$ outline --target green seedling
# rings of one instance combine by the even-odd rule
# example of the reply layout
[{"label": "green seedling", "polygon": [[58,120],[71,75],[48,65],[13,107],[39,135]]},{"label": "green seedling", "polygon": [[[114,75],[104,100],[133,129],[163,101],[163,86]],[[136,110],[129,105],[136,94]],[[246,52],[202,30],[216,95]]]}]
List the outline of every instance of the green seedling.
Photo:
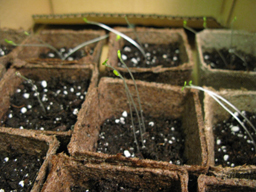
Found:
[{"label": "green seedling", "polygon": [[[78,50],[88,45],[102,40],[107,38],[108,36],[109,35],[105,35],[100,37],[81,43],[83,44],[80,44],[74,48],[73,48],[71,52],[70,51],[67,55],[63,55],[62,52],[58,51],[56,48],[42,40],[38,38],[35,39],[41,43],[39,44],[17,44],[11,40],[5,39],[5,42],[14,46],[32,47],[46,47],[52,50],[63,60],[67,59],[69,56]],[[23,32],[28,36],[31,35],[27,32]]]},{"label": "green seedling", "polygon": [[125,63],[122,59],[121,55],[121,51],[119,49],[117,53],[119,59],[124,66],[126,68],[130,75],[133,81],[135,88],[137,96],[138,102],[139,105],[141,118],[142,122],[143,132],[145,132],[146,131],[144,122],[143,111],[141,105],[140,97],[139,94],[136,82],[131,72]]},{"label": "green seedling", "polygon": [[[138,120],[139,120],[140,120],[139,114],[138,116],[138,111],[134,101],[127,84],[124,78],[115,68],[110,65],[107,64],[108,59],[101,64],[112,69],[114,74],[118,77],[122,79],[125,89],[126,94],[128,101],[129,107],[131,118],[133,131],[134,135],[134,139],[137,147],[138,153],[140,150],[139,145],[136,136],[136,132],[133,118],[132,111],[132,104],[134,108],[135,109]],[[140,133],[142,145],[144,146],[143,141],[143,133],[140,127]],[[139,121],[139,125],[140,123],[140,121]]]},{"label": "green seedling", "polygon": [[45,108],[39,96],[40,95],[38,91],[37,90],[37,86],[33,84],[33,81],[32,80],[25,77],[26,76],[21,75],[21,73],[17,71],[15,74],[17,76],[25,80],[30,84],[31,84],[32,88],[32,90],[34,90],[36,94],[37,99],[41,107],[44,112],[45,114],[46,112]]},{"label": "green seedling", "polygon": [[207,17],[203,17],[203,26],[206,30],[207,26]]},{"label": "green seedling", "polygon": [[96,25],[102,28],[111,32],[115,33],[115,34],[120,36],[132,44],[136,47],[138,48],[145,58],[146,58],[145,52],[144,51],[142,47],[135,41],[126,35],[108,26],[104,24],[92,21],[90,21],[85,18],[83,18],[84,22],[87,22],[85,23]]},{"label": "green seedling", "polygon": [[240,124],[249,136],[252,141],[255,148],[256,148],[256,145],[254,140],[252,136],[249,132],[247,128],[246,128],[244,124],[235,114],[235,113],[230,110],[227,106],[228,106],[231,108],[245,119],[245,120],[253,129],[256,134],[256,129],[255,127],[247,117],[241,113],[242,112],[238,109],[232,104],[224,98],[217,94],[212,91],[206,89],[199,86],[196,86],[192,84],[192,80],[191,82],[190,80],[188,86],[186,80],[182,89],[183,90],[186,88],[196,89],[202,91],[206,93],[210,96],[225,110]]},{"label": "green seedling", "polygon": [[131,24],[128,19],[126,15],[125,18],[125,19],[128,25],[128,27],[132,29],[135,36],[138,42],[142,49],[142,44],[137,33],[136,32],[135,27],[134,29],[134,25]]},{"label": "green seedling", "polygon": [[195,30],[188,26],[187,25],[187,20],[184,20],[183,23],[183,27],[188,30],[195,34],[197,33]]}]

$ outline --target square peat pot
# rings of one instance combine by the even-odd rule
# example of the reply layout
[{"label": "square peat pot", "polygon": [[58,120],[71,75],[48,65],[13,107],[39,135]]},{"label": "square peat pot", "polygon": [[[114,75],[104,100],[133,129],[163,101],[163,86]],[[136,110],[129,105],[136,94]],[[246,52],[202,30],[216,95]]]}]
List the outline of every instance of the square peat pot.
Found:
[{"label": "square peat pot", "polygon": [[[37,67],[31,64],[27,64],[24,68],[10,68],[3,78],[0,82],[0,103],[1,113],[0,111],[1,126],[8,128],[30,129],[37,133],[41,133],[55,135],[59,138],[70,138],[72,132],[73,126],[80,114],[79,110],[85,106],[83,104],[86,99],[86,95],[92,88],[96,86],[98,79],[98,71],[94,65],[58,66],[51,66]],[[17,71],[23,76],[30,79],[35,82],[33,86],[21,77],[17,76]],[[43,107],[41,106],[39,100],[36,98],[39,92],[39,97]],[[34,85],[36,85],[38,93],[34,90]]]},{"label": "square peat pot", "polygon": [[5,42],[5,39],[10,40],[19,44],[23,42],[22,41],[26,39],[28,37],[24,34],[24,30],[20,29],[21,30],[17,30],[11,29],[4,28],[0,29],[0,38],[1,36],[0,43],[0,80],[6,71],[6,69],[10,67],[13,61],[13,57],[12,56],[14,51],[16,47],[9,44]]},{"label": "square peat pot", "polygon": [[59,50],[62,49],[62,51],[66,53],[68,49],[72,49],[86,41],[92,40],[105,35],[105,31],[83,30],[79,31],[69,30],[43,30],[37,35],[31,35],[27,40],[23,42],[23,46],[17,47],[19,48],[15,55],[17,59],[25,61],[32,64],[39,64],[50,63],[53,65],[66,65],[83,64],[94,63],[98,65],[104,40],[102,40],[92,44],[90,44],[82,48],[75,52],[75,54],[65,60],[62,60],[58,58],[50,58],[54,56],[53,53],[56,55],[54,52],[47,47],[36,47],[32,46],[26,47],[25,44],[44,44],[39,41],[42,41],[50,45]]},{"label": "square peat pot", "polygon": [[[244,129],[240,127],[235,119],[230,117],[230,114],[221,107],[216,101],[206,94],[204,100],[205,126],[205,131],[207,143],[209,164],[210,166],[210,171],[213,175],[225,177],[252,179],[256,180],[255,150],[250,138]],[[224,89],[224,90],[214,92],[226,99],[238,109],[255,125],[255,116],[253,115],[256,111],[256,91],[245,91]],[[255,131],[254,134],[250,126],[237,114],[236,115],[242,122],[255,140]]]},{"label": "square peat pot", "polygon": [[[235,59],[234,63],[244,60],[248,62],[248,64],[245,63],[241,64],[245,66],[248,65],[255,65],[256,49],[255,50],[256,42],[256,36],[252,33],[242,31],[222,30],[208,30],[208,29],[196,34],[196,44],[198,53],[199,65],[199,80],[201,85],[210,86],[216,89],[224,88],[237,89],[244,88],[250,90],[256,90],[256,76],[255,67],[253,71],[245,70],[240,70],[220,69],[215,67],[221,63],[221,62],[225,63],[225,60],[230,69],[233,65],[227,59],[220,59],[229,54],[221,51],[222,49],[229,51],[235,50],[236,56],[231,56]],[[207,61],[204,59],[215,58],[220,58],[214,64],[210,63],[213,61]],[[212,56],[206,55],[206,52],[210,53],[214,52],[217,54]],[[249,55],[255,59],[250,61]],[[212,69],[211,65],[216,66]],[[246,56],[243,54],[249,54]],[[232,44],[231,41],[231,36],[232,38]]]},{"label": "square peat pot", "polygon": [[[117,56],[117,51],[120,50],[122,54],[123,59],[136,79],[151,82],[155,82],[176,85],[183,85],[185,81],[190,80],[193,67],[192,52],[187,40],[186,34],[183,29],[163,29],[141,28],[136,28],[136,33],[139,38],[139,41],[137,40],[133,30],[125,28],[114,28],[123,33],[136,41],[141,43],[143,48],[148,47],[153,50],[146,51],[146,54],[150,59],[138,65],[133,63],[140,63],[144,58],[143,56],[140,60],[136,59],[142,56],[142,53],[125,39],[116,40],[116,35],[110,32],[109,47],[109,64],[118,70],[126,78],[131,79],[126,69],[120,65],[120,62]],[[107,68],[108,75],[114,77],[112,69]],[[144,64],[149,62],[151,64]],[[144,67],[139,65],[146,65]]]},{"label": "square peat pot", "polygon": [[[142,159],[136,158],[126,157],[119,153],[111,155],[98,151],[98,143],[99,135],[101,135],[101,127],[106,120],[112,117],[118,117],[125,111],[129,112],[129,108],[122,80],[110,78],[102,78],[97,89],[96,88],[88,98],[86,106],[81,113],[74,129],[74,132],[68,147],[69,153],[73,156],[87,159],[92,162],[109,162],[113,163],[120,162],[125,165],[140,167],[155,167],[167,169],[169,167],[176,166],[176,162],[171,163],[169,159],[165,161],[150,160],[147,158]],[[186,161],[183,166],[192,173],[197,173],[206,171],[207,167],[207,159],[206,143],[203,131],[203,118],[197,92],[190,92],[182,91],[181,87],[164,84],[144,82],[145,81],[136,81],[144,114],[152,118],[161,118],[162,116],[174,119],[180,119],[182,126],[177,129],[184,134],[181,139],[184,143],[181,145],[184,149],[182,151],[182,155]],[[126,80],[132,95],[136,98],[135,91],[132,80]],[[168,140],[169,144],[164,145],[165,140],[162,144],[160,141],[159,145],[168,146],[173,142]],[[134,137],[131,142],[132,144],[134,141]]]},{"label": "square peat pot", "polygon": [[198,179],[198,191],[201,192],[209,192],[230,191],[239,192],[243,191],[250,192],[255,192],[256,190],[256,182],[251,180],[243,179],[237,179],[223,178],[219,178],[212,176],[200,175]]},{"label": "square peat pot", "polygon": [[164,191],[187,192],[187,185],[188,175],[185,170],[164,170],[149,168],[133,168],[125,166],[117,166],[104,163],[102,164],[92,164],[82,160],[77,160],[72,157],[69,157],[63,154],[58,154],[52,158],[51,162],[52,164],[50,172],[44,185],[42,191],[43,192],[53,191],[58,192],[85,191],[155,191]]},{"label": "square peat pot", "polygon": [[41,191],[41,189],[46,179],[48,172],[49,166],[49,162],[51,158],[56,152],[59,146],[59,142],[57,140],[54,136],[48,136],[29,131],[30,130],[7,129],[0,127],[0,146],[1,168],[1,178],[0,187],[1,191],[28,191],[37,192]]}]

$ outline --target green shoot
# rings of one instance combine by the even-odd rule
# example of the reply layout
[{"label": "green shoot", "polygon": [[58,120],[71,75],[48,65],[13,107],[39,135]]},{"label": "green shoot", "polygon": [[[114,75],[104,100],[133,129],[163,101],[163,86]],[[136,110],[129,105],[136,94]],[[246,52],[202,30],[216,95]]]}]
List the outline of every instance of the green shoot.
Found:
[{"label": "green shoot", "polygon": [[131,24],[128,19],[126,15],[125,18],[125,19],[128,25],[128,27],[132,29],[137,41],[138,41],[139,44],[142,48],[142,44],[137,33],[136,32],[135,27],[134,29],[134,25]]},{"label": "green shoot", "polygon": [[195,34],[197,33],[195,30],[190,27],[187,26],[187,20],[184,20],[183,23],[183,27],[188,30]]},{"label": "green shoot", "polygon": [[206,30],[207,26],[207,18],[205,17],[203,17],[203,26]]},{"label": "green shoot", "polygon": [[140,110],[140,113],[142,121],[143,132],[145,132],[146,131],[144,122],[143,111],[141,105],[141,103],[139,93],[137,87],[137,85],[133,76],[131,72],[125,63],[122,59],[121,55],[121,51],[119,49],[117,53],[119,59],[121,62],[125,67],[129,73],[132,79],[135,86],[135,90],[136,90],[138,102]]},{"label": "green shoot", "polygon": [[234,112],[233,112],[229,109],[226,107],[229,106],[231,108],[245,119],[246,122],[252,127],[256,134],[256,129],[254,126],[246,116],[242,114],[240,110],[238,109],[232,104],[224,98],[217,94],[212,91],[205,89],[199,86],[196,86],[192,84],[192,81],[190,81],[188,86],[186,82],[185,81],[183,89],[181,90],[184,90],[184,88],[189,88],[196,89],[202,91],[206,93],[210,96],[224,109],[235,119],[237,120],[237,121],[243,128],[249,136],[252,141],[255,148],[256,148],[256,146],[255,142],[253,138],[246,127],[245,126],[243,122],[236,116]]},{"label": "green shoot", "polygon": [[[136,132],[133,118],[132,111],[131,102],[136,112],[137,110],[137,108],[135,104],[129,89],[127,84],[123,76],[113,67],[107,64],[108,59],[106,60],[101,64],[112,69],[114,74],[119,77],[123,80],[123,82],[125,89],[126,94],[128,101],[130,112],[131,117],[132,125],[134,136],[135,144],[136,142],[138,152],[140,151],[138,142],[137,141],[136,135],[135,131]],[[144,146],[143,141],[143,134],[144,133],[140,132],[141,140],[143,146]],[[138,113],[136,113],[138,118],[139,119]]]},{"label": "green shoot", "polygon": [[37,90],[37,86],[33,84],[33,81],[32,80],[25,77],[26,76],[21,75],[21,73],[17,71],[15,74],[17,76],[25,80],[30,84],[31,84],[32,88],[32,90],[34,90],[36,94],[37,98],[38,101],[40,105],[43,110],[44,113],[46,113],[45,107],[44,106],[41,100],[40,101],[39,92]]},{"label": "green shoot", "polygon": [[145,58],[146,58],[146,56],[144,51],[142,47],[135,41],[126,35],[104,24],[96,22],[90,21],[89,21],[85,18],[83,18],[84,22],[87,22],[85,23],[96,25],[102,28],[111,32],[115,33],[115,34],[120,36],[132,44],[136,47],[138,48]]},{"label": "green shoot", "polygon": [[14,46],[17,46],[17,44],[10,40],[6,39],[5,38],[5,42]]},{"label": "green shoot", "polygon": [[121,37],[120,35],[116,35],[116,41],[118,41],[122,38]]}]

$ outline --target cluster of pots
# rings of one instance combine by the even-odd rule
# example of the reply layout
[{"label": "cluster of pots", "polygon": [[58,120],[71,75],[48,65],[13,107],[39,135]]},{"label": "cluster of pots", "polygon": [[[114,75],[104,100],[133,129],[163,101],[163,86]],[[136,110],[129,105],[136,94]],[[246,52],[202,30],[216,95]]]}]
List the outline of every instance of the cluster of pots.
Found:
[{"label": "cluster of pots", "polygon": [[[136,92],[133,81],[129,77],[127,70],[120,65],[117,54],[117,50],[121,50],[128,43],[123,39],[117,40],[115,34],[110,33],[109,38],[90,45],[93,52],[84,55],[78,60],[63,60],[55,58],[39,58],[40,54],[49,52],[48,47],[30,47],[22,46],[14,47],[7,55],[0,57],[0,109],[1,126],[0,131],[0,153],[5,154],[18,153],[32,155],[37,155],[43,158],[43,162],[35,177],[33,184],[27,189],[33,191],[90,191],[95,183],[112,182],[116,185],[120,185],[119,190],[128,188],[132,191],[249,191],[256,191],[256,166],[246,164],[232,167],[216,166],[215,162],[214,143],[216,139],[213,133],[213,125],[228,118],[228,113],[219,106],[209,95],[188,89],[181,91],[185,81],[189,81],[192,77],[192,71],[197,69],[200,84],[214,91],[228,100],[241,110],[256,112],[255,101],[256,77],[255,72],[213,69],[204,62],[203,51],[212,48],[217,49],[230,47],[229,39],[232,33],[235,46],[247,53],[255,55],[254,46],[249,44],[254,36],[246,32],[232,32],[228,30],[205,30],[196,34],[197,60],[192,57],[192,52],[184,29],[168,29],[136,28],[136,35],[132,29],[118,27],[116,29],[134,39],[138,38],[142,44],[158,44],[162,45],[174,43],[178,46],[180,65],[168,67],[161,65],[144,68],[130,67],[138,87],[143,113],[156,118],[164,115],[174,119],[180,119],[182,123],[181,129],[184,134],[183,152],[182,156],[186,159],[186,164],[180,165],[164,161],[127,157],[122,154],[107,154],[97,152],[98,139],[101,127],[105,120],[111,117],[120,115],[124,111],[130,111],[122,80],[115,76],[109,67],[99,73],[100,59],[103,45],[108,44],[108,63],[119,71],[126,78],[127,86],[135,98]],[[28,129],[9,127],[4,126],[3,120],[12,104],[11,99],[24,80],[17,76],[17,72],[34,80],[48,81],[53,77],[63,80],[84,81],[90,81],[86,94],[77,114],[77,120],[72,128],[62,131],[52,126],[52,130]],[[22,45],[37,44],[39,39],[57,48],[72,48],[86,41],[105,35],[106,31],[96,30],[83,30],[79,31],[67,30],[44,30],[36,35],[25,36],[21,31],[2,29],[0,33],[1,38],[12,40]],[[83,48],[84,52],[88,52],[88,46]],[[1,46],[7,44],[1,39]],[[24,187],[20,182],[19,187]]]}]

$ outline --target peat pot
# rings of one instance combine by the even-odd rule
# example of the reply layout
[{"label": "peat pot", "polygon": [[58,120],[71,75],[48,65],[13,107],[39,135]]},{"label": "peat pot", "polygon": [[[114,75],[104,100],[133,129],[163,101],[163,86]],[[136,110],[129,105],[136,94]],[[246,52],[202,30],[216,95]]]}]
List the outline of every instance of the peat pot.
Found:
[{"label": "peat pot", "polygon": [[[16,59],[18,59],[31,64],[45,64],[60,65],[64,65],[85,64],[94,63],[95,65],[99,63],[100,56],[102,47],[104,43],[104,39],[95,43],[88,45],[76,51],[74,56],[70,57],[69,56],[66,60],[62,60],[58,58],[53,58],[53,54],[58,55],[53,51],[48,48],[49,47],[43,46],[40,47],[36,46],[25,46],[31,44],[42,44],[44,42],[55,48],[59,50],[62,48],[64,52],[68,49],[72,49],[84,42],[100,37],[105,35],[104,31],[84,30],[79,31],[69,30],[41,30],[40,34],[32,35],[24,41],[22,46],[20,46],[15,54]],[[77,57],[79,59],[74,59]]]},{"label": "peat pot", "polygon": [[37,192],[41,191],[43,185],[47,176],[50,158],[55,154],[59,146],[59,142],[57,140],[54,136],[48,136],[27,130],[11,129],[13,128],[7,129],[0,127],[0,146],[1,168],[1,174],[0,191],[26,191]]},{"label": "peat pot", "polygon": [[166,170],[146,168],[133,168],[124,166],[112,165],[104,163],[100,164],[92,164],[82,160],[78,160],[67,156],[61,153],[53,157],[51,163],[51,169],[41,192],[51,191],[59,192],[82,191],[124,191],[122,190],[135,191],[180,191],[184,192],[188,190],[186,185],[188,176],[186,171],[180,169]]},{"label": "peat pot", "polygon": [[[201,32],[196,34],[196,44],[198,53],[199,65],[199,80],[201,85],[210,86],[216,89],[225,88],[237,89],[244,88],[250,90],[256,90],[256,74],[255,69],[248,71],[246,65],[255,65],[256,55],[255,44],[256,40],[256,36],[252,33],[242,31],[222,30],[214,30],[206,29]],[[245,67],[245,70],[232,70],[234,63],[243,61],[240,67]],[[222,53],[220,49],[225,49],[229,52],[234,52],[234,54],[231,54],[234,61],[232,61],[226,58],[227,53]],[[210,57],[219,58],[217,63],[210,63],[208,66],[206,60]],[[216,67],[221,61],[230,69],[220,69]],[[214,56],[205,55],[205,51],[210,52],[216,51],[216,55]],[[252,57],[254,57],[254,61],[249,61],[249,56],[244,54],[248,54]],[[211,65],[213,66],[216,68],[212,68]]]},{"label": "peat pot", "polygon": [[[192,52],[187,40],[186,34],[183,29],[163,29],[141,28],[136,28],[136,35],[132,29],[122,28],[114,28],[123,33],[136,41],[142,45],[148,59],[147,61],[143,62],[141,61],[145,59],[142,55],[140,51],[123,38],[117,41],[115,33],[110,33],[109,46],[109,65],[115,68],[126,78],[131,79],[126,69],[120,65],[120,62],[117,56],[117,51],[120,50],[122,54],[123,59],[136,79],[151,82],[155,82],[176,85],[183,85],[185,80],[186,81],[190,80],[193,67]],[[107,68],[108,75],[114,77],[112,69]],[[150,48],[150,51],[146,50]]]},{"label": "peat pot", "polygon": [[[239,126],[235,119],[231,118],[228,112],[223,109],[217,102],[208,95],[205,95],[204,101],[205,121],[205,128],[208,150],[208,156],[210,168],[209,174],[217,177],[238,178],[248,179],[253,180],[256,184],[255,149],[251,139],[243,128]],[[241,91],[224,89],[226,90],[216,91],[214,92],[223,97],[239,109],[255,126],[255,115],[247,116],[248,114],[256,112],[255,108],[256,94],[254,91]],[[255,141],[255,132],[237,113],[236,115],[243,123],[254,139]],[[215,131],[220,129],[220,134]]]},{"label": "peat pot", "polygon": [[251,180],[243,179],[237,179],[221,178],[217,178],[213,176],[200,175],[198,179],[198,191],[201,192],[217,192],[221,191],[226,192],[231,191],[238,192],[242,191],[251,192],[255,192],[256,190],[256,182]]},{"label": "peat pot", "polygon": [[18,44],[22,43],[22,41],[26,39],[27,36],[24,34],[24,30],[20,29],[21,30],[17,30],[11,29],[4,28],[0,29],[0,38],[1,36],[0,43],[0,79],[1,79],[6,70],[7,67],[8,69],[11,65],[13,61],[13,56],[12,58],[13,52],[12,50],[16,48],[15,47],[5,42],[5,39],[10,40]]},{"label": "peat pot", "polygon": [[[57,138],[67,144],[72,133],[73,126],[71,120],[75,125],[76,119],[80,117],[79,109],[86,107],[83,103],[86,99],[87,94],[92,88],[96,86],[98,77],[98,69],[93,65],[77,65],[61,67],[53,66],[52,65],[44,66],[27,64],[21,68],[10,68],[3,78],[0,82],[0,103],[1,113],[0,111],[1,126],[6,127],[5,129],[13,128],[24,129],[30,129],[31,132],[48,134],[57,136]],[[16,75],[17,71],[23,76],[30,79],[34,82],[33,86],[22,78]],[[35,95],[38,94],[42,105],[40,103]],[[37,87],[38,93],[34,89],[35,84]],[[44,107],[45,113],[43,110]]]},{"label": "peat pot", "polygon": [[[173,167],[180,166],[182,160],[171,160],[167,158],[165,161],[126,157],[124,155],[125,151],[114,154],[107,154],[99,151],[98,147],[101,143],[98,143],[99,136],[102,136],[101,127],[106,119],[113,117],[120,117],[124,111],[129,112],[129,107],[122,80],[109,78],[101,78],[98,88],[91,92],[86,101],[86,107],[81,110],[81,115],[75,125],[71,141],[68,146],[69,153],[74,157],[81,158],[93,163],[107,162],[113,164],[120,163],[127,166],[159,168],[168,169]],[[197,92],[181,91],[181,87],[141,81],[136,81],[140,97],[143,113],[151,118],[168,117],[174,119],[180,119],[182,126],[178,128],[182,133],[183,138],[179,139],[182,143],[183,148],[180,155],[184,157],[184,162],[182,166],[194,174],[205,172],[207,169],[207,154],[205,137],[203,131],[203,120]],[[126,80],[127,84],[135,101],[138,105],[132,80]],[[172,141],[164,139],[156,145],[171,147]],[[130,128],[119,135],[124,135],[129,133],[133,134]],[[116,127],[111,134],[109,135],[115,135]],[[170,127],[168,133],[175,129]],[[114,141],[113,147],[117,145]],[[172,150],[167,150],[166,153],[168,153]],[[151,135],[153,138],[158,136]],[[131,144],[134,143],[132,138]],[[108,145],[109,149],[112,147]]]}]

